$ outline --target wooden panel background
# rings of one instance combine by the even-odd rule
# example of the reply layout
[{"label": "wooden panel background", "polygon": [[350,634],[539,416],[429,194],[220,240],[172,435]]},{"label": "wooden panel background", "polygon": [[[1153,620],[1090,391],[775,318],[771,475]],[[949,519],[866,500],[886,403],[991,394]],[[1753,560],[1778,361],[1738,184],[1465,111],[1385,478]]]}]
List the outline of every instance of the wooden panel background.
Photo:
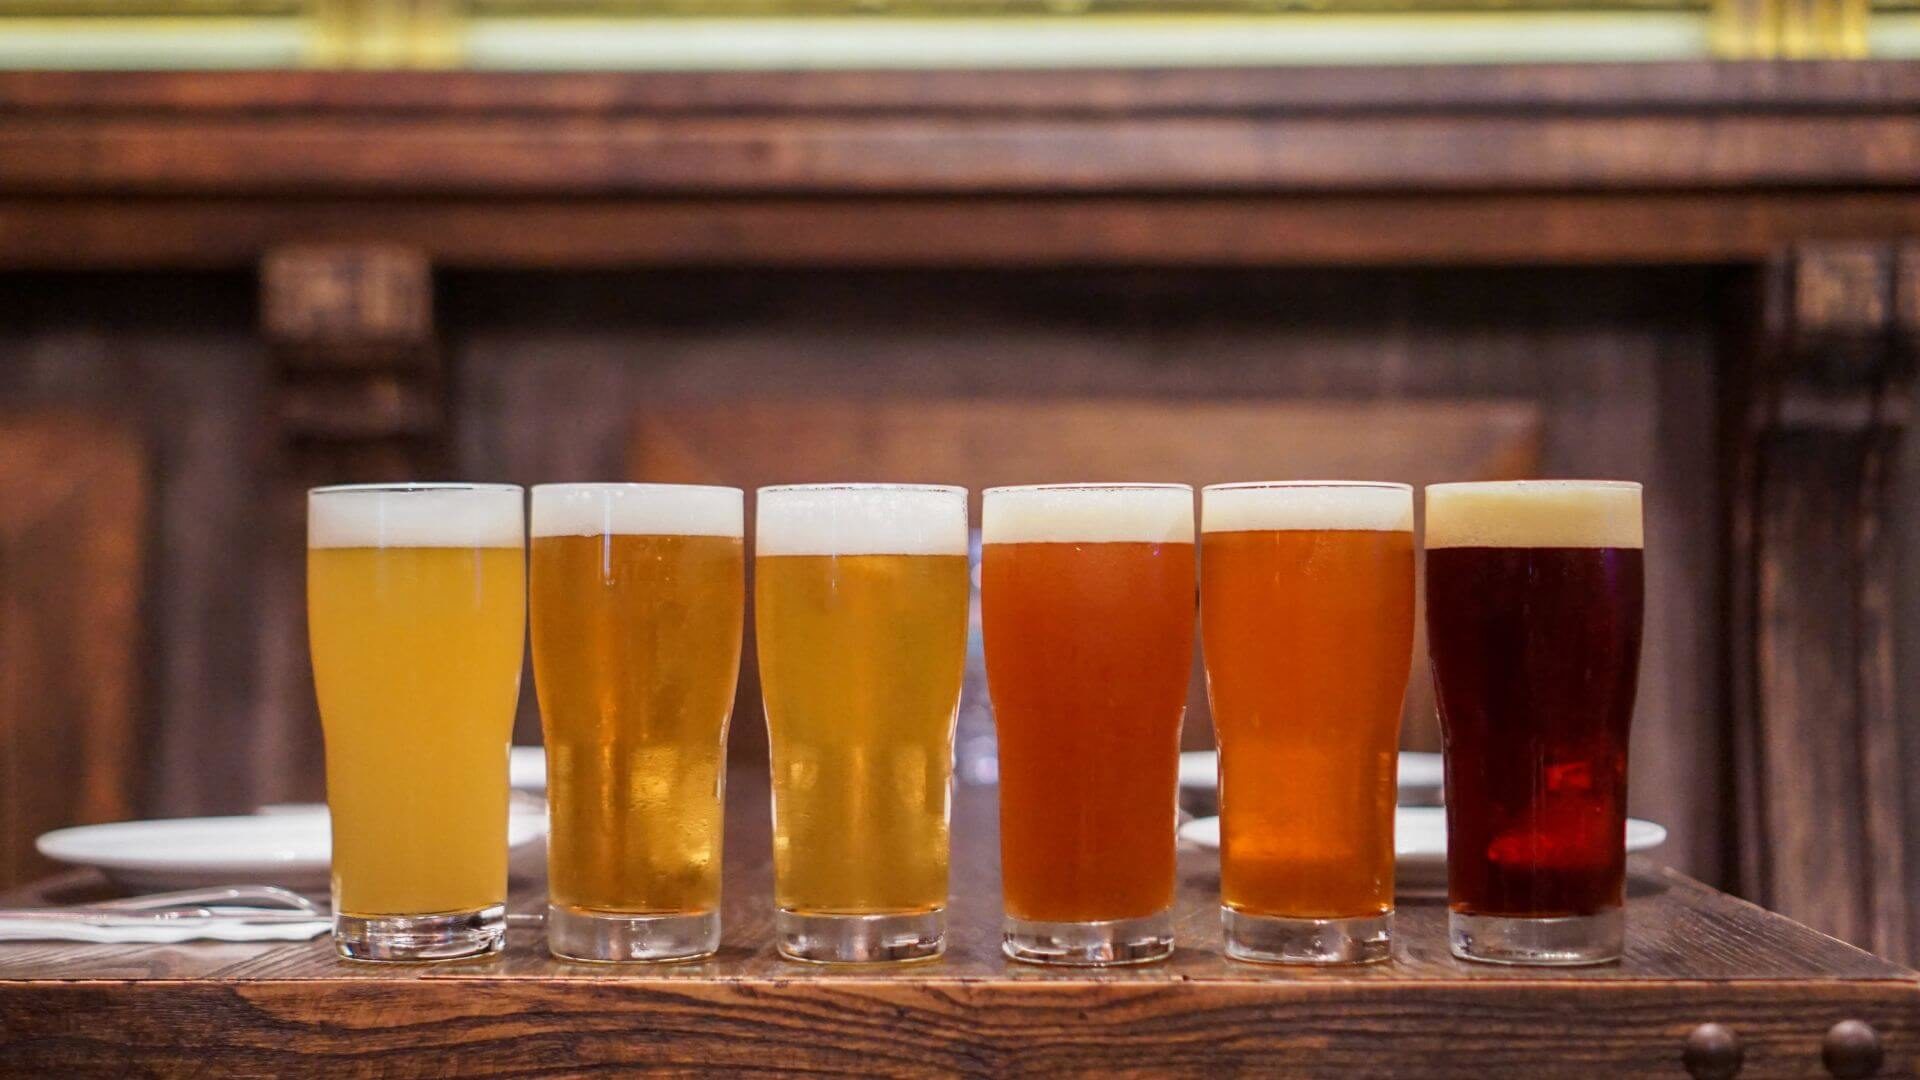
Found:
[{"label": "wooden panel background", "polygon": [[[574,275],[559,280],[519,274],[446,274],[440,296],[456,371],[456,460],[474,476],[522,481],[627,475],[625,448],[633,416],[690,408],[709,413],[739,399],[866,405],[892,400],[1089,402],[1262,403],[1522,402],[1539,411],[1541,468],[1548,474],[1638,478],[1649,485],[1651,608],[1633,774],[1635,811],[1674,825],[1667,857],[1694,874],[1720,879],[1723,787],[1717,675],[1718,550],[1715,529],[1714,306],[1721,275],[1709,270],[1236,271],[1145,270],[1022,272],[723,271]],[[758,716],[736,714],[737,737],[757,741]],[[538,730],[530,706],[520,719],[523,740]],[[1401,448],[1410,474],[1427,448]]]},{"label": "wooden panel background", "polygon": [[[446,273],[436,295],[452,403],[451,462],[462,478],[524,482],[625,476],[634,416],[694,406],[710,413],[734,400],[836,402],[847,408],[911,396],[945,401],[1140,402],[1247,407],[1300,402],[1522,404],[1540,417],[1539,463],[1545,473],[1623,476],[1649,483],[1651,605],[1634,763],[1634,810],[1672,824],[1671,862],[1705,878],[1724,881],[1717,633],[1719,557],[1714,531],[1714,307],[1721,275],[1711,270],[1202,271],[1198,270],[711,271],[589,274]],[[141,701],[146,779],[137,811],[170,814],[230,811],[320,795],[320,751],[297,608],[262,595],[257,583],[298,574],[298,559],[265,523],[285,509],[273,431],[274,383],[258,333],[252,280],[240,275],[0,274],[0,405],[23,408],[109,404],[127,409],[154,455],[147,634],[152,644]],[[528,692],[518,736],[538,737]],[[1429,447],[1401,448],[1411,474]],[[742,714],[735,727],[750,739],[759,718]]]},{"label": "wooden panel background", "polygon": [[128,817],[138,795],[141,740],[136,708],[142,691],[140,610],[146,505],[144,452],[136,436],[112,417],[53,413],[0,416],[0,594],[0,887],[24,882],[56,868],[32,849],[32,838],[49,828]]},{"label": "wooden panel background", "polygon": [[308,751],[310,716],[260,708],[256,694],[301,654],[263,654],[255,573],[264,557],[260,511],[268,503],[273,436],[266,392],[269,367],[253,326],[253,281],[245,275],[94,275],[68,276],[0,275],[0,407],[21,413],[81,407],[115,412],[146,447],[148,512],[144,560],[148,578],[142,630],[147,649],[139,667],[140,781],[133,792],[136,813],[168,815],[243,810],[259,803],[317,795],[319,757]]}]

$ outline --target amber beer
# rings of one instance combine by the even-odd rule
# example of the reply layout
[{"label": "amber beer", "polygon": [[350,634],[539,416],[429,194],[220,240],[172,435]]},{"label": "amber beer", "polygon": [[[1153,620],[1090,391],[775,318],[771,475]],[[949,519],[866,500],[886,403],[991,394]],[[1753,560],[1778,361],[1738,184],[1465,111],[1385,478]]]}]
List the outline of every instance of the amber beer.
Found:
[{"label": "amber beer", "polygon": [[968,615],[967,494],[964,488],[897,485],[810,485],[760,489],[756,512],[755,627],[772,767],[776,931],[779,951],[796,960],[851,963],[928,958],[944,951],[953,737],[964,667]]},{"label": "amber beer", "polygon": [[1349,963],[1385,960],[1389,954],[1393,907],[1394,817],[1399,719],[1411,661],[1414,577],[1412,488],[1399,484],[1301,482],[1209,486],[1202,493],[1202,630],[1211,707],[1220,756],[1222,917],[1229,956],[1267,962]]},{"label": "amber beer", "polygon": [[533,659],[546,746],[550,805],[548,943],[558,956],[592,961],[693,959],[718,948],[726,734],[737,679],[744,603],[743,493],[735,488],[651,484],[563,484],[537,486],[532,495],[530,609]]},{"label": "amber beer", "polygon": [[1620,482],[1536,481],[1430,486],[1427,490],[1427,613],[1430,654],[1445,745],[1451,948],[1461,958],[1513,964],[1583,964],[1614,960],[1622,954],[1628,737],[1636,688],[1643,604],[1643,541],[1640,485]]},{"label": "amber beer", "polygon": [[1094,965],[1152,961],[1171,954],[1179,738],[1191,666],[1196,603],[1192,489],[1183,485],[1051,485],[992,489],[984,495],[982,577],[984,643],[999,740],[1004,907],[1003,950],[1012,958],[1031,962]]},{"label": "amber beer", "polygon": [[311,660],[324,731],[332,844],[333,939],[341,956],[366,960],[432,960],[494,952],[503,946],[507,881],[508,753],[525,637],[525,553],[521,488],[507,485],[417,484],[318,488],[308,494],[308,607]]}]

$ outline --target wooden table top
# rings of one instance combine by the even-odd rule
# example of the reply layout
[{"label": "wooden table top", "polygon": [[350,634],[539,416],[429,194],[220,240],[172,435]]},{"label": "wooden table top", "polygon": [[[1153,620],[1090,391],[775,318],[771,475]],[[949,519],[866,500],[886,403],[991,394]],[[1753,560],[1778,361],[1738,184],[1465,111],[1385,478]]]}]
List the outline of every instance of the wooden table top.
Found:
[{"label": "wooden table top", "polygon": [[[1248,1069],[1281,1074],[1586,1075],[1602,1068],[1678,1076],[1686,1037],[1705,1021],[1732,1027],[1745,1053],[1745,1075],[1826,1075],[1821,1044],[1834,1023],[1853,1018],[1873,1026],[1885,1056],[1880,1076],[1912,1075],[1920,1059],[1920,975],[1636,858],[1630,888],[1627,957],[1619,964],[1583,969],[1516,969],[1464,963],[1447,954],[1443,898],[1401,896],[1391,963],[1345,970],[1268,967],[1229,962],[1220,951],[1217,862],[1205,851],[1182,852],[1175,958],[1164,964],[1101,971],[1039,968],[1005,961],[998,949],[999,894],[992,789],[962,789],[957,798],[949,953],[939,961],[887,967],[829,968],[787,962],[774,955],[765,774],[731,777],[723,947],[710,962],[656,966],[556,962],[536,929],[513,928],[502,957],[436,965],[365,965],[336,960],[330,942],[156,946],[0,943],[0,1068],[9,1074],[63,1067],[113,1072],[375,1071],[393,1075],[497,1074],[606,1067],[670,1071],[720,1068],[906,1075],[1008,1075],[1035,1071],[1201,1073]],[[80,873],[29,890],[36,899],[74,899],[103,892],[99,879]],[[515,881],[513,910],[541,910],[542,882]]]}]

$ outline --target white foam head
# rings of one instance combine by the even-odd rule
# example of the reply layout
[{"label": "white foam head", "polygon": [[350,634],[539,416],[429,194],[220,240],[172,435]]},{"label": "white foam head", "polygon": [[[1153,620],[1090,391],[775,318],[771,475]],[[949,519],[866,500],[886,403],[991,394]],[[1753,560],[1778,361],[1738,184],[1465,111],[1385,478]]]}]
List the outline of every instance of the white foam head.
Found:
[{"label": "white foam head", "polygon": [[312,489],[308,498],[308,547],[313,548],[386,548],[403,547],[524,548],[523,488],[511,484],[399,484],[338,486]]},{"label": "white foam head", "polygon": [[1192,543],[1194,536],[1193,488],[1176,484],[1062,484],[987,489],[983,497],[982,539],[984,543],[1092,543],[1103,542]]},{"label": "white foam head", "polygon": [[744,533],[744,492],[737,488],[715,486],[626,483],[541,484],[532,488],[530,532],[533,537],[627,535],[658,535],[742,537]]},{"label": "white foam head", "polygon": [[918,485],[854,484],[820,484],[760,488],[756,496],[756,555],[858,555],[863,554],[966,555],[968,551],[968,509],[966,488]]},{"label": "white foam head", "polygon": [[1352,531],[1411,531],[1413,527],[1412,489],[1409,485],[1389,483],[1326,481],[1304,481],[1213,485],[1202,489],[1202,532],[1339,530]]},{"label": "white foam head", "polygon": [[1613,481],[1540,480],[1526,481],[1439,484],[1427,486],[1425,547],[1643,548],[1642,489],[1638,483]]}]

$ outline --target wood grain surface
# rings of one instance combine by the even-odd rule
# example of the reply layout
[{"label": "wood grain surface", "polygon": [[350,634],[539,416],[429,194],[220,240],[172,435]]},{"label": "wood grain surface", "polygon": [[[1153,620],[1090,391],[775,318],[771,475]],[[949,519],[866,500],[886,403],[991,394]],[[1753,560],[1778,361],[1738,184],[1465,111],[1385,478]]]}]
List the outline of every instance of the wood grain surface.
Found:
[{"label": "wood grain surface", "polygon": [[[131,946],[0,944],[0,1070],[18,1075],[57,1067],[78,1073],[239,1074],[524,1075],[610,1068],[658,1072],[740,1071],[979,1076],[1046,1074],[1211,1075],[1243,1071],[1272,1075],[1586,1076],[1604,1068],[1632,1075],[1678,1075],[1680,1047],[1693,1026],[1710,1020],[1733,1026],[1746,1049],[1746,1076],[1821,1076],[1820,1038],[1839,1019],[1861,1019],[1875,1027],[1889,1054],[1884,1076],[1909,1075],[1920,1047],[1920,975],[1637,860],[1629,904],[1629,954],[1620,964],[1588,969],[1514,969],[1464,964],[1445,952],[1443,901],[1433,896],[1402,896],[1393,961],[1347,971],[1257,967],[1229,962],[1219,952],[1216,867],[1204,851],[1182,853],[1176,956],[1166,964],[1099,973],[1017,966],[998,955],[998,884],[992,788],[962,788],[957,799],[949,955],[931,963],[885,968],[826,968],[789,963],[773,955],[764,773],[731,776],[723,951],[711,961],[654,968],[561,963],[550,958],[537,931],[515,929],[501,958],[435,966],[365,966],[334,959],[330,944]],[[76,897],[99,885],[79,875],[40,892]],[[538,909],[540,884],[517,883],[515,908]]]},{"label": "wood grain surface", "polygon": [[156,115],[187,113],[247,114],[291,109],[353,113],[551,114],[801,112],[946,114],[963,113],[1186,113],[1201,109],[1241,109],[1251,112],[1347,112],[1394,107],[1606,111],[1627,107],[1653,109],[1754,109],[1811,112],[1868,107],[1895,110],[1920,105],[1920,71],[1908,62],[1725,62],[1423,65],[1040,71],[880,70],[811,72],[536,73],[362,71],[178,72],[0,72],[0,99],[25,107],[84,113],[121,109]]},{"label": "wood grain surface", "polygon": [[1920,367],[1920,245],[1836,243],[1801,247],[1770,265],[1759,294],[1761,336],[1751,364],[1742,366],[1733,383],[1744,428],[1736,485],[1734,584],[1737,640],[1735,713],[1743,892],[1826,931],[1888,955],[1911,956],[1920,918],[1906,866],[1913,773],[1901,760],[1910,724],[1895,698],[1893,595],[1899,573],[1891,521],[1895,454],[1909,424],[1915,368]]},{"label": "wood grain surface", "polygon": [[770,195],[751,199],[691,198],[283,197],[0,197],[0,268],[249,267],[283,243],[382,241],[417,247],[441,267],[542,269],[739,264],[770,266],[1024,266],[1107,265],[1233,266],[1725,263],[1759,261],[1795,241],[1833,236],[1920,235],[1920,203],[1908,192],[1815,190],[1664,193],[1469,193],[1284,196],[1018,196],[810,198]]},{"label": "wood grain surface", "polygon": [[141,785],[139,707],[143,539],[148,515],[147,451],[127,416],[104,412],[0,412],[0,561],[0,889],[48,874],[55,865],[36,854],[32,839],[51,828],[131,817]]},{"label": "wood grain surface", "polygon": [[246,266],[282,244],[395,243],[421,251],[437,266],[602,266],[641,263],[1098,263],[1713,262],[1761,260],[1795,239],[1914,235],[1920,219],[1912,194],[1920,168],[1920,77],[1912,64],[1849,62],[1038,72],[653,73],[649,74],[0,72],[0,266]]},{"label": "wood grain surface", "polygon": [[1701,65],[1565,69],[1548,66],[1267,71],[1042,73],[652,74],[581,76],[266,73],[147,76],[145,97],[126,92],[121,73],[16,73],[0,79],[0,191],[22,194],[478,193],[497,195],[744,193],[1233,192],[1709,189],[1780,186],[1910,187],[1920,168],[1912,105],[1920,90],[1912,65]]}]

